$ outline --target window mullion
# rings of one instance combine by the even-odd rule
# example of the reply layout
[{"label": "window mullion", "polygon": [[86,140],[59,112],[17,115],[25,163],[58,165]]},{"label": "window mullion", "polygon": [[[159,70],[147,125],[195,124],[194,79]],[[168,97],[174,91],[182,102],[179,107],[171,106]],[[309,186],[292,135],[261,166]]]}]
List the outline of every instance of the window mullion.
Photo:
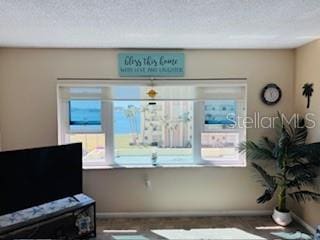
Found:
[{"label": "window mullion", "polygon": [[59,138],[58,142],[59,144],[63,144],[69,140],[69,138],[67,137],[69,118],[69,108],[68,101],[62,100],[60,102],[60,106],[59,106],[61,109],[59,119],[60,123],[59,124],[60,127],[59,132]]},{"label": "window mullion", "polygon": [[194,102],[193,113],[193,119],[194,117],[193,124],[193,157],[194,161],[196,164],[201,162],[201,141],[202,121],[203,116],[202,111],[202,106],[203,106],[202,102],[198,101],[196,101]]},{"label": "window mullion", "polygon": [[107,166],[108,165],[112,165],[114,162],[114,141],[113,130],[114,132],[113,125],[113,105],[112,101],[103,101],[102,103],[103,108],[102,119],[103,128],[105,135],[105,146],[106,152],[105,157]]}]

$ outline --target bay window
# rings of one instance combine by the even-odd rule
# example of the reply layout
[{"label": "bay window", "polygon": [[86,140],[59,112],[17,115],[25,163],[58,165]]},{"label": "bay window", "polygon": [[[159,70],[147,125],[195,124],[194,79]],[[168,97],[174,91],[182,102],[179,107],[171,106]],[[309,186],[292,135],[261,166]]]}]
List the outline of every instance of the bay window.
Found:
[{"label": "bay window", "polygon": [[[153,86],[142,83],[130,84],[129,79],[117,82],[72,82],[64,81],[58,83],[58,135],[60,144],[79,142],[83,143],[83,159],[84,167],[108,167],[175,166],[245,166],[245,158],[238,153],[237,148],[239,142],[245,139],[246,130],[237,121],[246,114],[246,87],[245,82],[227,82],[215,81],[183,82],[179,80],[172,80],[165,82],[159,81]],[[152,88],[158,93],[153,100],[146,94]]]}]

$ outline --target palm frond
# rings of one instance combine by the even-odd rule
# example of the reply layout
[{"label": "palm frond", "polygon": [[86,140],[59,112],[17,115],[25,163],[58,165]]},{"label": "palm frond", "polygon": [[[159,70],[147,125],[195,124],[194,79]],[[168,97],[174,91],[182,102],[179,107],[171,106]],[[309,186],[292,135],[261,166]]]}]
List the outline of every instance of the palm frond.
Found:
[{"label": "palm frond", "polygon": [[286,121],[282,120],[282,131],[279,132],[278,136],[281,136],[285,132],[288,137],[289,142],[287,142],[288,144],[293,145],[298,145],[305,144],[306,139],[308,134],[308,130],[305,124],[305,119],[297,117],[286,119]]},{"label": "palm frond", "polygon": [[289,142],[290,142],[290,136],[287,130],[286,129],[284,125],[282,128],[282,130],[278,140],[278,146],[283,149],[287,147]]},{"label": "palm frond", "polygon": [[278,116],[275,122],[275,126],[273,127],[275,127],[276,135],[279,136],[280,136],[281,133],[284,126],[283,119],[281,114],[278,110],[277,115]]},{"label": "palm frond", "polygon": [[291,146],[293,147],[289,148],[290,156],[292,158],[303,158],[307,160],[309,162],[316,166],[320,166],[320,142],[315,143],[307,144],[296,146]]},{"label": "palm frond", "polygon": [[286,131],[284,127],[283,127],[282,131],[278,140],[278,142],[274,150],[274,153],[273,153],[276,158],[276,162],[277,166],[279,169],[283,169],[284,165],[284,158],[287,151],[287,147],[290,141],[290,139],[289,135]]},{"label": "palm frond", "polygon": [[262,137],[262,139],[260,141],[260,145],[262,146],[266,146],[269,150],[273,151],[275,147],[275,143],[271,141],[268,137]]},{"label": "palm frond", "polygon": [[256,202],[259,204],[262,204],[266,202],[271,200],[274,194],[274,191],[270,191],[269,189],[266,189],[264,193],[258,198],[257,198]]},{"label": "palm frond", "polygon": [[298,119],[298,121],[294,127],[293,133],[291,141],[292,145],[301,145],[305,144],[307,136],[308,136],[308,130],[305,124],[305,123],[304,119]]},{"label": "palm frond", "polygon": [[290,197],[298,202],[304,202],[314,200],[312,201],[320,202],[320,194],[318,193],[313,192],[309,191],[299,191],[297,192],[289,193],[289,195]]},{"label": "palm frond", "polygon": [[[273,151],[273,155],[277,161],[276,161],[278,166],[280,169],[283,168],[283,164],[282,162],[287,150],[287,148],[290,144],[290,136],[284,124],[282,119],[281,119],[281,123],[282,123],[280,132],[278,134],[278,138],[275,147]],[[281,117],[279,113],[279,118],[281,118]]]},{"label": "palm frond", "polygon": [[290,136],[293,136],[294,134],[295,128],[294,124],[291,124],[292,119],[290,119],[292,118],[288,119],[284,117],[286,120],[285,122],[283,118],[282,121],[282,127],[285,128],[285,129]]},{"label": "palm frond", "polygon": [[264,203],[272,199],[273,196],[277,188],[277,185],[275,177],[268,174],[262,167],[255,163],[252,163],[252,165],[257,171],[260,175],[260,177],[258,181],[266,188],[265,192],[257,199],[257,203]]},{"label": "palm frond", "polygon": [[301,187],[308,186],[313,186],[315,184],[314,179],[315,178],[309,175],[300,174],[293,179],[292,180],[288,180],[287,187],[290,188],[297,187],[300,191]]},{"label": "palm frond", "polygon": [[309,163],[303,163],[299,162],[291,166],[287,166],[287,168],[286,172],[289,177],[292,177],[300,175],[306,175],[314,178],[318,175],[315,172],[316,169],[315,169],[313,164]]},{"label": "palm frond", "polygon": [[252,141],[241,142],[238,148],[239,152],[242,153],[246,153],[248,158],[250,159],[259,160],[268,160],[275,159],[272,152],[268,149],[263,147],[256,144]]},{"label": "palm frond", "polygon": [[275,177],[270,175],[259,165],[255,163],[252,163],[252,167],[259,173],[261,177],[259,182],[265,187],[269,189],[273,189],[276,188],[276,182]]}]

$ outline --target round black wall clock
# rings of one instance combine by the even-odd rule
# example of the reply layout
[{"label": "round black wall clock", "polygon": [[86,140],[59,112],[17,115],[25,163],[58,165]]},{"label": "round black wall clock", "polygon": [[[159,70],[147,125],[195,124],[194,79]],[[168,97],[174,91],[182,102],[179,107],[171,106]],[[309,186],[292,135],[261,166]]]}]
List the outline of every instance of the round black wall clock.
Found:
[{"label": "round black wall clock", "polygon": [[261,94],[261,98],[264,103],[268,105],[274,105],[278,103],[280,101],[282,94],[281,90],[276,84],[272,83],[267,85],[262,89]]}]

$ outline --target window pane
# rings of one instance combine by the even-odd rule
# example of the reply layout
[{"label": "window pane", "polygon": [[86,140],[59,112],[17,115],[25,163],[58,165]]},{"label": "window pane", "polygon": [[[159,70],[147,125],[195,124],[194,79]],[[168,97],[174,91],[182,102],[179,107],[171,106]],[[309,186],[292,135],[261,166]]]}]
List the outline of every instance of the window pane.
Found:
[{"label": "window pane", "polygon": [[150,102],[146,101],[114,101],[114,130],[115,152],[115,162],[120,165],[133,164],[180,164],[193,163],[192,154],[193,110],[193,103],[190,101],[154,101]]},{"label": "window pane", "polygon": [[69,139],[69,143],[73,143],[80,142],[82,143],[83,153],[83,161],[88,163],[92,162],[101,161],[105,161],[105,134],[94,134],[88,133],[90,134],[68,134]]},{"label": "window pane", "polygon": [[70,100],[69,103],[69,120],[70,130],[73,131],[97,131],[101,130],[101,101],[97,100]]},{"label": "window pane", "polygon": [[201,133],[201,156],[203,160],[214,161],[223,165],[233,164],[234,162],[239,160],[239,155],[237,149],[239,142],[239,133],[229,133]]},{"label": "window pane", "polygon": [[207,130],[219,128],[225,128],[232,127],[235,125],[236,109],[236,101],[234,100],[211,100],[209,101],[205,101],[204,106],[204,121],[205,127]]},{"label": "window pane", "polygon": [[244,165],[243,160],[240,156],[237,148],[241,139],[243,138],[243,129],[239,129],[236,125],[237,114],[241,112],[241,104],[236,100],[208,100],[204,102],[203,114],[204,114],[203,130],[201,134],[201,159],[205,161],[209,161],[213,164],[219,166],[235,166]]},{"label": "window pane", "polygon": [[140,100],[143,95],[141,95],[146,93],[142,92],[141,91],[141,87],[135,86],[114,86],[116,87],[112,87],[112,96],[114,100],[123,99],[138,100],[136,99]]}]

